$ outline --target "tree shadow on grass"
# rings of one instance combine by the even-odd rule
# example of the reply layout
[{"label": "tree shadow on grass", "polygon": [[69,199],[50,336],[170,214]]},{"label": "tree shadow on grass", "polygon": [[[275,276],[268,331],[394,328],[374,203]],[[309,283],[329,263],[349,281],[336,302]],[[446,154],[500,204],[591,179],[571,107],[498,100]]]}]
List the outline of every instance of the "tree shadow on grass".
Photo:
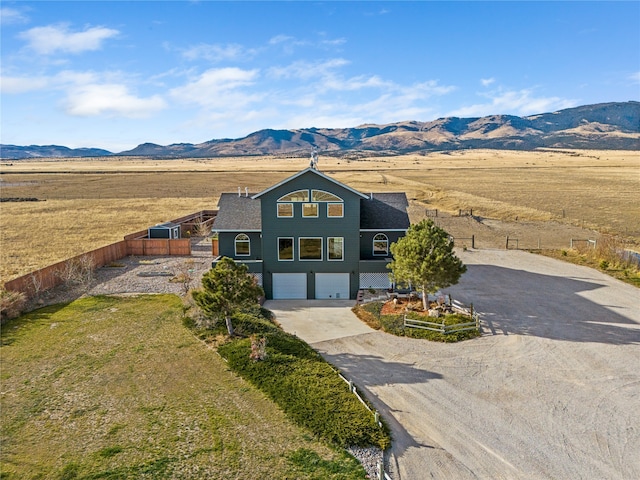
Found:
[{"label": "tree shadow on grass", "polygon": [[639,305],[640,291],[624,284],[616,285],[593,278],[567,277],[554,276],[490,265],[467,265],[468,270],[457,286],[446,289],[453,297],[467,304],[473,303],[475,310],[481,313],[484,334],[505,335],[513,334],[534,336],[557,340],[580,342],[593,342],[617,345],[635,344],[640,343],[640,322]]}]

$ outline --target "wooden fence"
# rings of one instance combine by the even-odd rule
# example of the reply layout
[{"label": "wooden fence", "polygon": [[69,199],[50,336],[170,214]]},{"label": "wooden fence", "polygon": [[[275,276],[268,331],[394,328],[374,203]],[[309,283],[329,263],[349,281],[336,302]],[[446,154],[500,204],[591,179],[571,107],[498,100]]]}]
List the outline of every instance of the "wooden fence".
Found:
[{"label": "wooden fence", "polygon": [[3,284],[6,290],[22,292],[28,297],[30,297],[60,285],[64,282],[63,275],[69,266],[75,263],[86,260],[91,265],[95,268],[101,267],[124,257],[128,255],[127,248],[127,242],[124,240],[119,242],[91,251],[82,254],[35,271],[12,280]]},{"label": "wooden fence", "polygon": [[[29,298],[62,284],[65,271],[72,265],[84,261],[95,269],[104,266],[130,255],[141,256],[191,256],[191,242],[189,238],[177,239],[147,239],[148,230],[143,230],[125,236],[124,240],[87,252],[27,274],[9,281],[3,285],[6,290],[22,292]],[[171,221],[172,223],[181,224],[188,222],[195,224],[199,222],[212,222],[218,210],[204,210]]]},{"label": "wooden fence", "polygon": [[473,305],[471,305],[469,309],[454,301],[452,305],[453,310],[464,315],[469,315],[471,321],[466,323],[451,325],[444,325],[444,317],[440,323],[431,321],[408,318],[406,314],[404,316],[404,326],[406,327],[423,329],[440,333],[447,334],[465,331],[474,330],[480,331],[480,318],[478,313],[473,311]]},{"label": "wooden fence", "polygon": [[[378,411],[371,408],[368,403],[359,393],[354,383],[343,375],[339,370],[333,368],[339,377],[349,385],[349,389],[364,406],[367,410],[373,414],[375,423],[381,428],[384,428]],[[391,477],[385,472],[383,462],[378,462],[377,466],[378,480],[391,480]]]}]

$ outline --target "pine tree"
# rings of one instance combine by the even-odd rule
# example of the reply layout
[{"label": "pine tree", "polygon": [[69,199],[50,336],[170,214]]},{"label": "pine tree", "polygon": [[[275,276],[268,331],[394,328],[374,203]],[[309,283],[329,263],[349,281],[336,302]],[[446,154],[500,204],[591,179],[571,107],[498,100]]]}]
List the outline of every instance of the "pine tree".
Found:
[{"label": "pine tree", "polygon": [[466,271],[466,267],[453,251],[454,245],[447,232],[434,224],[431,220],[428,219],[409,227],[406,235],[390,246],[394,259],[387,267],[392,271],[396,283],[403,285],[410,283],[414,286],[422,290],[423,304],[424,309],[428,310],[427,294],[458,283],[460,276]]},{"label": "pine tree", "polygon": [[228,332],[231,337],[235,333],[231,320],[231,316],[243,307],[257,304],[260,297],[264,295],[263,289],[256,283],[255,278],[248,274],[248,267],[244,264],[238,264],[228,257],[223,257],[212,269],[205,273],[202,279],[202,288],[193,292],[194,301],[209,317],[217,317],[224,316]]}]

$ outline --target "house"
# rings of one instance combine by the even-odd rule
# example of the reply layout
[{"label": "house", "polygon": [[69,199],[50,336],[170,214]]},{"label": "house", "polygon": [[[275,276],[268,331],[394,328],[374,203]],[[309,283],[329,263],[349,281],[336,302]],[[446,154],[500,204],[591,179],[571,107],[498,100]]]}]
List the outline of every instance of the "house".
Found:
[{"label": "house", "polygon": [[405,234],[409,226],[408,203],[405,193],[362,193],[318,171],[313,162],[311,166],[257,194],[242,193],[222,193],[218,205],[219,211],[211,229],[218,235],[219,258],[224,256],[245,264],[263,288],[267,299],[355,299],[360,288],[387,288],[391,286],[387,265],[391,260],[389,246]]}]

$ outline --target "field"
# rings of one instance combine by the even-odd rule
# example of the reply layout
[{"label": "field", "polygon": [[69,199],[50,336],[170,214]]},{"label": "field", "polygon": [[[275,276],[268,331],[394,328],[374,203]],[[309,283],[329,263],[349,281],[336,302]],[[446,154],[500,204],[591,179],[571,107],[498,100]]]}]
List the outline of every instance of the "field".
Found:
[{"label": "field", "polygon": [[80,299],[70,304],[44,308],[4,325],[2,331],[2,390],[0,416],[1,478],[106,478],[115,479],[210,478],[243,479],[253,478],[340,479],[364,478],[364,472],[353,459],[320,443],[286,419],[283,412],[263,394],[231,372],[219,356],[194,337],[182,323],[182,303],[179,297],[171,295],[126,297],[91,297]]},{"label": "field", "polygon": [[[439,222],[455,236],[487,235],[481,247],[501,247],[506,235],[518,236],[531,242],[542,241],[545,248],[568,247],[568,238],[587,238],[600,232],[622,235],[631,245],[640,243],[640,204],[637,193],[640,174],[640,158],[635,151],[547,151],[531,152],[474,150],[467,151],[356,159],[320,157],[319,170],[360,191],[405,191],[410,199],[412,221],[423,219],[426,209],[439,209]],[[182,160],[145,160],[130,158],[4,161],[0,169],[1,197],[31,197],[47,201],[33,202],[5,202],[0,205],[0,280],[5,281],[76,254],[120,240],[124,235],[194,211],[214,208],[221,192],[257,192],[308,166],[307,158],[281,158],[273,156]],[[461,210],[473,209],[474,219],[461,223],[447,218]]]}]

